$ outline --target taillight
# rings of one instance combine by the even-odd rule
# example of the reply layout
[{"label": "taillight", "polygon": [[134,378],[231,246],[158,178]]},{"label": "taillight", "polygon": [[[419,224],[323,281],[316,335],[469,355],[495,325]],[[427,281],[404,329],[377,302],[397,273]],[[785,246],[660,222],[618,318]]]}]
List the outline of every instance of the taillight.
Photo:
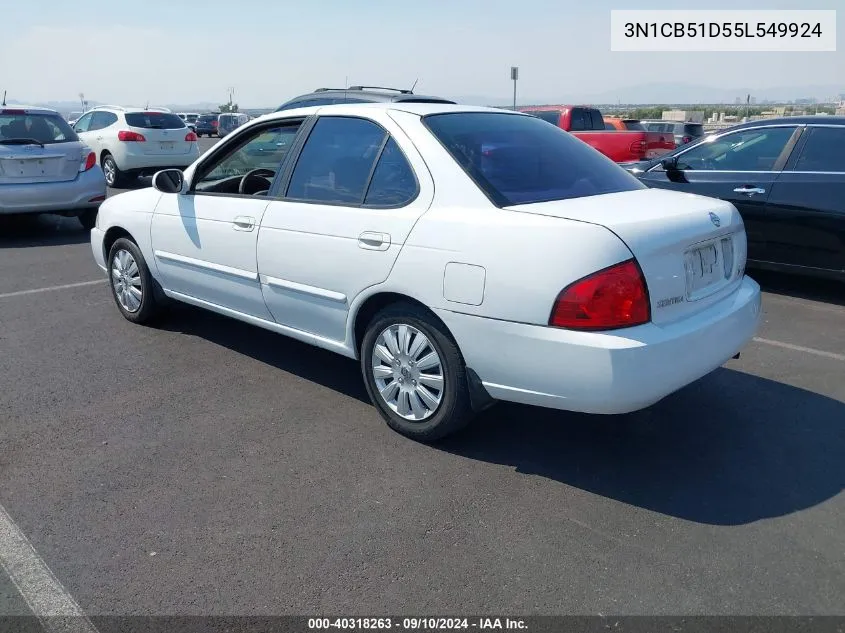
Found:
[{"label": "taillight", "polygon": [[84,172],[89,170],[95,166],[96,162],[96,156],[94,152],[89,152],[85,160],[81,162],[79,172]]},{"label": "taillight", "polygon": [[218,122],[217,120],[213,120],[211,124],[212,124],[212,127],[216,127],[218,126]]},{"label": "taillight", "polygon": [[144,142],[146,141],[145,137],[141,134],[136,132],[130,131],[118,131],[118,140],[126,142]]},{"label": "taillight", "polygon": [[632,154],[642,157],[646,155],[648,146],[647,141],[643,140],[638,140],[632,142],[629,149]]},{"label": "taillight", "polygon": [[650,305],[646,283],[638,264],[632,259],[595,273],[571,284],[557,296],[549,321],[551,326],[577,330],[606,330],[630,327],[650,322]]},{"label": "taillight", "polygon": [[189,132],[185,137],[185,141],[192,142],[194,142],[198,140],[198,139],[197,135],[193,132]]}]

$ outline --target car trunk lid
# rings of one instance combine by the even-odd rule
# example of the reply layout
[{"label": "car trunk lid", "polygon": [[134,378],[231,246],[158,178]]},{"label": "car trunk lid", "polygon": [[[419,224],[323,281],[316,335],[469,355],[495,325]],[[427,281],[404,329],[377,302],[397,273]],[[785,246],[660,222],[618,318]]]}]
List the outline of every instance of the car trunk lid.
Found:
[{"label": "car trunk lid", "polygon": [[70,181],[77,177],[81,163],[85,158],[89,150],[80,142],[49,143],[42,146],[35,144],[0,144],[0,184],[31,184]]},{"label": "car trunk lid", "polygon": [[130,112],[125,115],[129,131],[142,135],[146,141],[140,143],[142,153],[152,155],[173,155],[188,154],[191,150],[194,141],[187,141],[186,137],[191,131],[183,120],[173,113],[153,112]]},{"label": "car trunk lid", "polygon": [[563,218],[603,226],[619,237],[630,249],[644,274],[650,297],[652,320],[655,324],[669,323],[701,311],[736,290],[744,273],[747,248],[744,226],[740,215],[732,205],[717,199],[656,189],[634,191],[508,207],[509,210]]}]

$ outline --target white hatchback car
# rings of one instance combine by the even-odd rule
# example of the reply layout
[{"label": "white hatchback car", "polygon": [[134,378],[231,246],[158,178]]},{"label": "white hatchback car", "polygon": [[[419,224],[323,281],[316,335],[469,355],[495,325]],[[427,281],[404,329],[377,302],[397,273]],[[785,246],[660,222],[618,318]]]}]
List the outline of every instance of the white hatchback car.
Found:
[{"label": "white hatchback car", "polygon": [[760,317],[760,287],[745,275],[746,239],[742,219],[730,202],[648,188],[583,142],[533,116],[502,110],[439,104],[386,103],[337,105],[289,110],[266,115],[233,132],[184,173],[174,169],[155,174],[152,187],[111,198],[102,205],[91,240],[94,259],[109,274],[114,298],[122,316],[135,323],[151,320],[166,297],[200,306],[360,360],[366,387],[378,410],[394,430],[426,442],[458,430],[479,410],[499,399],[574,411],[611,414],[643,409],[708,373],[739,353],[756,331]]},{"label": "white hatchback car", "polygon": [[110,187],[121,187],[139,175],[167,168],[184,168],[192,164],[200,155],[197,136],[179,116],[163,109],[126,108],[119,106],[98,106],[87,112],[76,121],[73,128],[82,141],[94,150]]}]

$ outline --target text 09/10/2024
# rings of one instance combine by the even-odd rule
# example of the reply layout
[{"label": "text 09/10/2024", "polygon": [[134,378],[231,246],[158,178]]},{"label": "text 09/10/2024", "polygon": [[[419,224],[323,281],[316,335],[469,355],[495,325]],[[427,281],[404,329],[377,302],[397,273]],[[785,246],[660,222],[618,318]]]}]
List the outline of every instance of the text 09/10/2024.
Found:
[{"label": "text 09/10/2024", "polygon": [[792,10],[770,11],[727,10],[677,11],[635,11],[611,11],[611,50],[636,52],[655,51],[774,52],[836,51],[836,10]]}]

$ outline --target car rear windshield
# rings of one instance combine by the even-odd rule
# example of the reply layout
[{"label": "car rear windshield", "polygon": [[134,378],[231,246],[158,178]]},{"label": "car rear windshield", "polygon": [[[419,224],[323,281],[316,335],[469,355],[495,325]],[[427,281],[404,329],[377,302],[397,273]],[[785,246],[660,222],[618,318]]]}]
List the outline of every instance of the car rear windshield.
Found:
[{"label": "car rear windshield", "polygon": [[218,116],[217,114],[202,114],[198,119],[198,121],[207,122],[214,121],[212,120],[217,120]]},{"label": "car rear windshield", "polygon": [[702,124],[684,124],[684,134],[695,137],[704,135],[704,129]]},{"label": "car rear windshield", "polygon": [[17,112],[0,110],[0,143],[7,144],[27,140],[37,141],[42,144],[52,144],[79,141],[78,137],[66,121],[59,114]]},{"label": "car rear windshield", "polygon": [[560,125],[559,124],[561,114],[560,111],[554,110],[556,111],[532,111],[528,113],[531,115],[556,126]]},{"label": "car rear windshield", "polygon": [[138,128],[155,129],[178,129],[186,127],[185,121],[175,114],[158,112],[134,112],[125,114],[126,121],[129,126]]},{"label": "car rear windshield", "polygon": [[646,188],[635,177],[575,137],[533,116],[491,112],[464,112],[429,115],[423,118],[424,123],[456,161],[497,206],[510,206],[584,197]]}]

